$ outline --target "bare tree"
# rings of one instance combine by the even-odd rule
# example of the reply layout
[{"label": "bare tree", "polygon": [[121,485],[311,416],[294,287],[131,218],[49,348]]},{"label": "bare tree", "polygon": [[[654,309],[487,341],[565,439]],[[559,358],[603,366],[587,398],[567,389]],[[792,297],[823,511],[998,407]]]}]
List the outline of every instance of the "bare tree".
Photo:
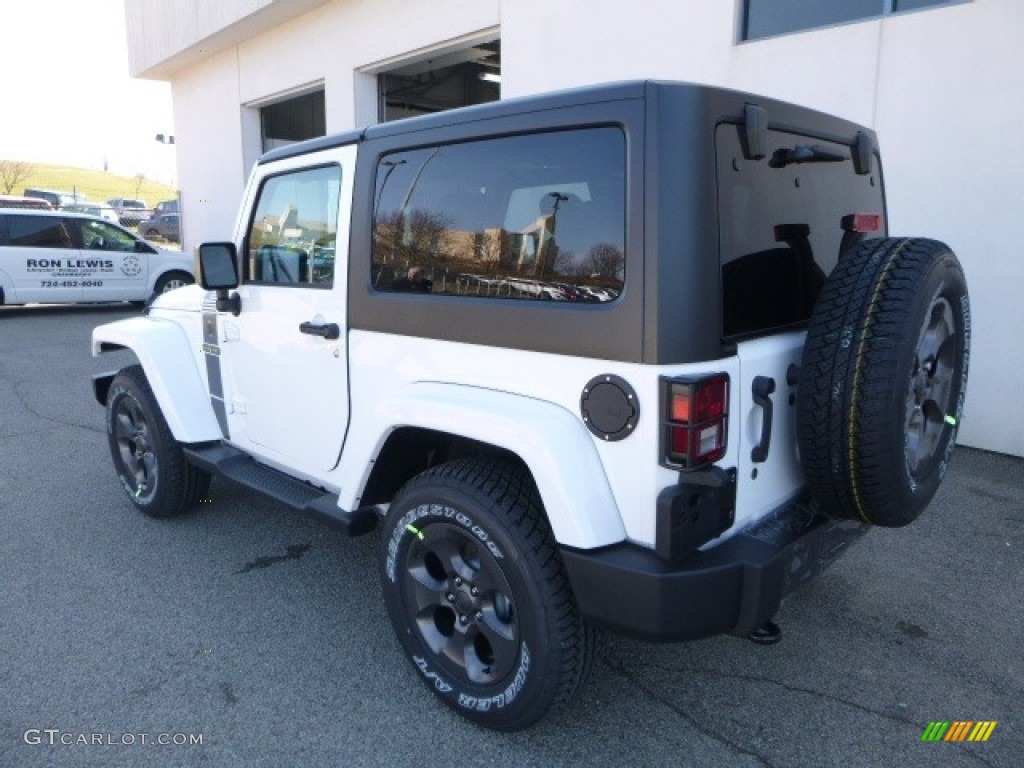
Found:
[{"label": "bare tree", "polygon": [[34,166],[30,163],[19,161],[2,160],[0,163],[0,186],[3,190],[3,194],[11,194],[14,188],[30,176],[34,171]]},{"label": "bare tree", "polygon": [[610,280],[622,279],[624,266],[624,256],[622,252],[617,246],[607,243],[601,243],[592,247],[587,254],[587,260],[590,271],[592,277]]},{"label": "bare tree", "polygon": [[135,197],[139,198],[140,191],[142,184],[146,181],[146,177],[144,173],[139,172],[134,176],[135,182]]}]

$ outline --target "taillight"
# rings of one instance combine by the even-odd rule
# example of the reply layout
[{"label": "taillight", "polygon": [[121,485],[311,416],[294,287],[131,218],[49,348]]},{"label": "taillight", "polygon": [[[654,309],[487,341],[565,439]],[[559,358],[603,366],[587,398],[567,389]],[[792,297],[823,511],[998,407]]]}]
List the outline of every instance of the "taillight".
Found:
[{"label": "taillight", "polygon": [[729,379],[725,373],[699,378],[662,378],[662,432],[661,463],[670,468],[692,469],[708,465],[722,458],[726,450],[729,386]]},{"label": "taillight", "polygon": [[864,233],[878,232],[881,228],[881,215],[876,213],[856,213],[842,217],[841,224],[843,230],[847,232]]}]

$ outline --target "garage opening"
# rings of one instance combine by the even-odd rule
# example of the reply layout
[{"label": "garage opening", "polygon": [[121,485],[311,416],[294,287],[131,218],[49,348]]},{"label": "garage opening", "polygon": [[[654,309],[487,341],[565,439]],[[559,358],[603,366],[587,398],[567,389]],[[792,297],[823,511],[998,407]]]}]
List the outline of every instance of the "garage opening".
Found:
[{"label": "garage opening", "polygon": [[487,41],[478,41],[470,46],[441,52],[435,52],[397,65],[390,69],[378,72],[379,121],[387,122],[413,116],[433,113],[459,107],[496,101],[500,98],[501,67],[500,38]]},{"label": "garage opening", "polygon": [[326,135],[324,89],[315,90],[263,106],[260,110],[262,152],[301,141]]}]

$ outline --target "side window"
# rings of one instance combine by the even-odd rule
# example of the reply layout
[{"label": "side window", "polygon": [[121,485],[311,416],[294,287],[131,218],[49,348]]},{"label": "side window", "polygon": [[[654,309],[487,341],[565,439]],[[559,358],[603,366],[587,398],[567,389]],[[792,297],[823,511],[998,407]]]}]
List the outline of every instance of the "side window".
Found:
[{"label": "side window", "polygon": [[372,267],[373,284],[377,291],[407,291],[457,296],[590,302],[614,301],[623,288],[625,256],[625,137],[620,128],[602,127],[484,140],[398,152],[383,156],[377,166]]},{"label": "side window", "polygon": [[333,286],[341,171],[338,165],[330,165],[277,175],[264,180],[246,238],[245,248],[246,258],[245,271],[246,281],[252,283],[302,285],[309,287],[329,288]]},{"label": "side window", "polygon": [[27,216],[8,216],[9,225],[9,245],[48,248],[74,248],[70,229],[64,219],[50,216]]},{"label": "side window", "polygon": [[126,232],[120,229],[99,221],[84,220],[79,220],[81,224],[82,248],[86,250],[97,250],[121,252],[134,252],[136,248],[136,239]]}]

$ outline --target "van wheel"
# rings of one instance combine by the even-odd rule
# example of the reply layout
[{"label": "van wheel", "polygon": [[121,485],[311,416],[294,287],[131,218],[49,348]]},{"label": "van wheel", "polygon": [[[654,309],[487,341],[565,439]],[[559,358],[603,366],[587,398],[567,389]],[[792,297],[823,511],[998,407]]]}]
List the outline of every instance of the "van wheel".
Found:
[{"label": "van wheel", "polygon": [[193,277],[187,273],[183,272],[170,272],[161,276],[155,284],[154,293],[158,295],[194,283]]},{"label": "van wheel", "polygon": [[121,370],[111,383],[107,399],[106,421],[109,448],[121,486],[134,506],[147,515],[158,518],[177,516],[190,510],[208,490],[211,478],[209,474],[186,462],[179,443],[174,438],[161,412],[141,366],[135,365]]},{"label": "van wheel", "polygon": [[798,436],[801,460],[811,488],[825,511],[833,516],[892,527],[903,526],[915,520],[929,503],[947,471],[963,409],[969,358],[970,311],[965,277],[957,258],[944,243],[923,239],[877,239],[866,241],[844,254],[823,288],[810,323],[801,366],[798,411]]},{"label": "van wheel", "polygon": [[394,499],[385,520],[382,541],[382,583],[388,612],[401,644],[426,686],[451,709],[483,726],[502,731],[520,730],[540,720],[551,708],[567,702],[583,684],[592,666],[596,635],[579,614],[532,480],[521,468],[496,460],[466,459],[434,467],[411,480]]}]

